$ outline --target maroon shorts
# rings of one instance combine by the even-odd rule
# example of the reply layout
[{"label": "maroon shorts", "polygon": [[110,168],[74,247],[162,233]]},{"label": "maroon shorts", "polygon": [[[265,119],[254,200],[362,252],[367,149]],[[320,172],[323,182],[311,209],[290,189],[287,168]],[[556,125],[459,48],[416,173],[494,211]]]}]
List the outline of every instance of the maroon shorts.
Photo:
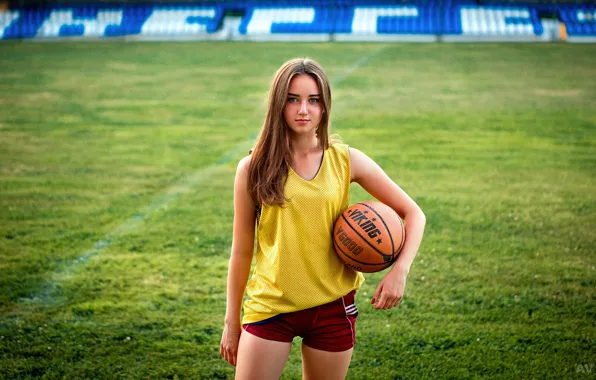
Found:
[{"label": "maroon shorts", "polygon": [[355,330],[358,311],[354,302],[355,290],[347,295],[327,304],[291,313],[280,314],[266,320],[243,325],[244,330],[254,335],[264,339],[283,342],[291,342],[295,336],[303,337],[303,343],[312,348],[325,351],[336,352],[344,351],[354,347],[356,339]]}]

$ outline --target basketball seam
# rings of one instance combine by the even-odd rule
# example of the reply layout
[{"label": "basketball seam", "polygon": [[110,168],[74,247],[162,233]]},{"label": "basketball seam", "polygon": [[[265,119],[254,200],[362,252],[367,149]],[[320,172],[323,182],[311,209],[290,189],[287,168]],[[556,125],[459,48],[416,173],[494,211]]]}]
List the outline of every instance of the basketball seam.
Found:
[{"label": "basketball seam", "polygon": [[387,262],[384,263],[374,264],[362,262],[355,259],[351,256],[344,252],[340,246],[334,241],[334,246],[338,248],[341,253],[349,259],[361,264],[370,266],[387,265]]},{"label": "basketball seam", "polygon": [[361,202],[362,203],[357,203],[364,206],[368,208],[374,212],[379,218],[385,227],[390,239],[391,243],[391,250],[393,256],[395,246],[392,237],[391,232],[383,219],[378,213],[375,209],[370,206],[366,204]]},{"label": "basketball seam", "polygon": [[380,254],[380,255],[385,256],[393,256],[393,254],[385,254],[380,251],[375,247],[365,238],[353,227],[343,214],[342,213],[342,217],[345,221],[356,234],[372,248]]}]

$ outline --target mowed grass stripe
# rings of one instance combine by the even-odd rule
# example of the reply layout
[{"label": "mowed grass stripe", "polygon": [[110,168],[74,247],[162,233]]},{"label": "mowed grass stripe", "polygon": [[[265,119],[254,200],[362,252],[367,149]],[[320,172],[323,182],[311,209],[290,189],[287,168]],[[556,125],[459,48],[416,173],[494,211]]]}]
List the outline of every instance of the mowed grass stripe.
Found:
[{"label": "mowed grass stripe", "polygon": [[[261,125],[265,107],[264,98],[273,72],[286,59],[302,54],[319,60],[333,79],[380,45],[360,44],[72,44],[29,47],[18,44],[4,44],[12,54],[0,58],[0,87],[5,95],[0,102],[0,202],[10,213],[0,215],[0,261],[3,269],[0,332],[0,367],[4,377],[52,377],[83,378],[141,377],[233,378],[233,370],[219,358],[218,346],[225,305],[225,281],[232,231],[232,185],[238,155],[212,173],[206,181],[144,218],[142,227],[128,232],[61,281],[56,292],[62,303],[40,307],[15,301],[32,293],[56,271],[165,192],[174,183],[215,162]],[[408,279],[406,296],[399,309],[386,313],[375,312],[368,303],[382,274],[371,274],[356,297],[360,312],[356,346],[349,379],[439,378],[586,378],[576,365],[590,363],[594,355],[594,223],[595,93],[591,46],[545,45],[413,45],[391,44],[333,88],[333,129],[349,144],[369,154],[424,208],[428,218],[426,237]],[[282,378],[300,378],[299,344],[297,340]],[[352,203],[370,198],[357,186],[353,186]]]}]

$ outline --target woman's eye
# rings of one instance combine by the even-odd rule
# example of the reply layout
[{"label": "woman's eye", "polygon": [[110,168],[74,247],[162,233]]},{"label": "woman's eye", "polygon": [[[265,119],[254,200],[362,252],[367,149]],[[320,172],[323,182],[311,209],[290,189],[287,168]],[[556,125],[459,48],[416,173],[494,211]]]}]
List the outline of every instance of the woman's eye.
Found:
[{"label": "woman's eye", "polygon": [[319,101],[319,99],[315,98],[311,98],[310,101],[312,103],[318,103]]},{"label": "woman's eye", "polygon": [[293,103],[297,102],[297,99],[295,98],[288,98],[288,102]]}]

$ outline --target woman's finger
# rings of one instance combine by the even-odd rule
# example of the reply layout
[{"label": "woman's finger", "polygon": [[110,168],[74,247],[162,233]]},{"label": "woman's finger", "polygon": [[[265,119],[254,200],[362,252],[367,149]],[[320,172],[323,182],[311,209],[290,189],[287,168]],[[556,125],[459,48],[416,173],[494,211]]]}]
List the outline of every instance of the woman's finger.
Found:
[{"label": "woman's finger", "polygon": [[387,300],[385,295],[381,295],[381,298],[377,300],[377,301],[374,305],[375,309],[385,309],[385,308],[387,305]]},{"label": "woman's finger", "polygon": [[231,357],[231,364],[235,367],[237,363],[237,346],[232,350]]},{"label": "woman's finger", "polygon": [[401,299],[402,298],[398,298],[393,302],[392,307],[398,307],[399,303],[400,305]]},{"label": "woman's finger", "polygon": [[220,352],[222,356],[227,362],[231,364],[230,359],[230,357],[227,346],[223,341],[222,344],[220,346]]}]

